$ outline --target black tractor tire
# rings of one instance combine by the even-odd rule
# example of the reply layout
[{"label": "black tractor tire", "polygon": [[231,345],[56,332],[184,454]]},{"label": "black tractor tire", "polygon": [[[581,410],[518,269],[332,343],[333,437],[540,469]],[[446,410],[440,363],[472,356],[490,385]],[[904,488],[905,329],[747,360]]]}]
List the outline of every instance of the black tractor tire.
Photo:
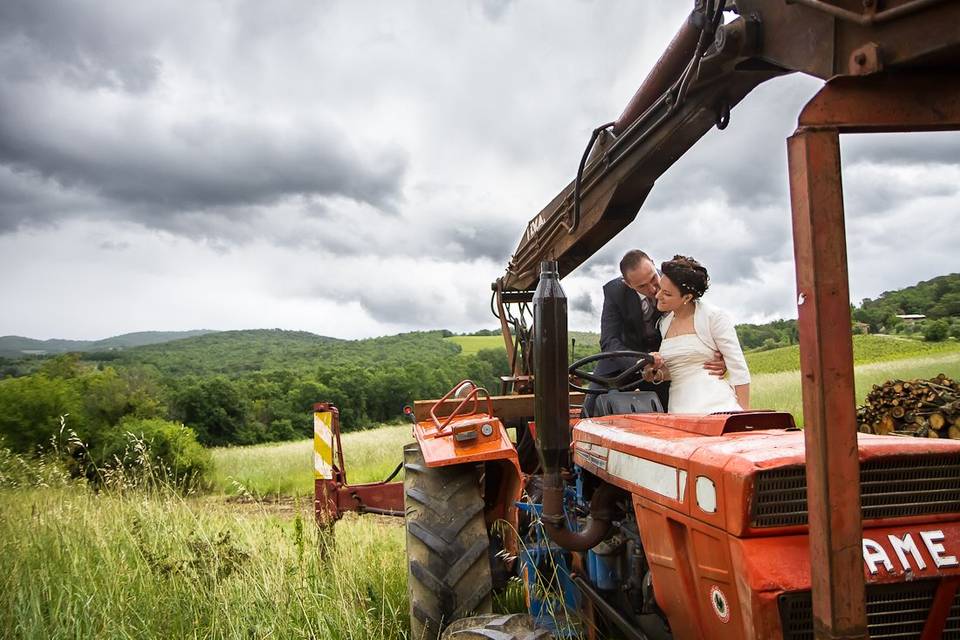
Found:
[{"label": "black tractor tire", "polygon": [[458,620],[449,626],[442,636],[442,640],[553,640],[554,636],[546,629],[537,628],[532,617],[526,614],[513,614],[503,615],[491,614]]},{"label": "black tractor tire", "polygon": [[492,582],[489,552],[489,537],[484,518],[484,502],[481,492],[479,468],[473,464],[428,468],[417,443],[404,447],[404,480],[406,543],[408,570],[408,591],[410,604],[411,640],[436,640],[445,627],[455,620],[478,613],[486,613],[492,610]]}]

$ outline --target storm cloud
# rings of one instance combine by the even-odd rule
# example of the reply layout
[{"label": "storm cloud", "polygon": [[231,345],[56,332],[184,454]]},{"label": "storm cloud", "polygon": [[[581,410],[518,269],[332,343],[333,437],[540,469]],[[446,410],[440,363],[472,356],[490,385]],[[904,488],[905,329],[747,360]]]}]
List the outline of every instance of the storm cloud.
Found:
[{"label": "storm cloud", "polygon": [[[183,60],[166,61],[160,30],[152,21],[158,12],[171,29],[197,30],[185,15],[178,20],[171,10],[104,7],[104,3],[40,2],[30,1],[4,3],[0,12],[0,164],[6,171],[0,186],[5,197],[0,208],[0,230],[9,232],[23,225],[43,225],[95,208],[99,217],[117,217],[177,233],[209,236],[212,225],[192,225],[196,212],[210,212],[210,221],[224,221],[224,238],[230,239],[230,222],[256,216],[258,208],[298,196],[347,198],[391,212],[398,205],[407,159],[403,149],[393,144],[365,144],[332,117],[234,108],[206,89],[177,84]],[[58,207],[48,207],[49,193],[54,191],[61,200],[75,199]],[[187,89],[201,93],[187,103],[178,93]]]},{"label": "storm cloud", "polygon": [[[496,326],[489,310],[490,283],[502,274],[527,221],[570,182],[592,128],[618,115],[691,8],[688,3],[558,1],[548,5],[500,0],[386,3],[228,0],[184,4],[178,0],[8,0],[0,4],[0,273],[0,299],[10,302],[0,320],[0,332],[40,337],[99,338],[132,330],[281,327],[354,338],[436,327],[464,331]],[[637,219],[565,280],[572,329],[597,330],[603,283],[616,275],[620,255],[637,246],[662,261],[677,253],[696,256],[712,273],[711,300],[745,322],[795,314],[795,299],[785,139],[793,132],[798,112],[821,83],[795,74],[763,84],[734,109],[727,130],[712,130],[659,179]],[[848,241],[854,300],[954,270],[960,211],[960,135],[855,136],[842,139]]]},{"label": "storm cloud", "polygon": [[155,7],[120,4],[112,6],[101,2],[62,0],[6,0],[0,7],[0,43],[3,52],[0,58],[0,71],[5,83],[22,84],[52,80],[80,90],[106,89],[136,94],[145,92],[156,84],[163,64],[153,51],[162,32],[153,18],[158,17]]}]

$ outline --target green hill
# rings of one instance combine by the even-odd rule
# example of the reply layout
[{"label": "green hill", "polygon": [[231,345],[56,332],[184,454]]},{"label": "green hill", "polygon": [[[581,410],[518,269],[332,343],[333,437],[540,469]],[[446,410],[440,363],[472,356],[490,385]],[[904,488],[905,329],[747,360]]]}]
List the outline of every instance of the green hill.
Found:
[{"label": "green hill", "polygon": [[107,349],[128,348],[165,343],[215,333],[213,330],[190,330],[175,332],[149,331],[128,333],[93,342],[89,350],[93,351]]},{"label": "green hill", "polygon": [[178,376],[188,375],[207,376],[220,374],[232,376],[250,372],[282,369],[301,370],[315,368],[325,347],[349,342],[301,331],[268,330],[264,329],[216,332],[167,343],[136,347],[119,352],[84,354],[83,359],[98,361],[109,361],[117,365],[149,365],[165,375]]},{"label": "green hill", "polygon": [[105,362],[120,366],[149,366],[166,376],[202,376],[222,375],[233,377],[254,373],[267,373],[275,371],[314,372],[320,367],[327,368],[350,367],[389,368],[427,362],[434,363],[440,359],[454,357],[462,351],[457,345],[443,340],[444,333],[440,331],[410,333],[360,340],[345,340],[316,335],[310,332],[267,329],[218,332],[168,343],[134,348],[117,353],[88,353],[82,357],[87,360]]},{"label": "green hill", "polygon": [[463,355],[460,346],[444,339],[450,332],[417,332],[363,340],[340,340],[299,331],[253,330],[214,333],[156,345],[31,359],[26,370],[18,362],[0,370],[0,396],[0,439],[6,438],[22,450],[47,443],[59,424],[59,416],[69,415],[70,427],[89,436],[124,429],[122,422],[130,417],[173,420],[193,428],[200,442],[209,445],[245,444],[303,437],[312,431],[311,406],[318,401],[333,401],[339,408],[344,428],[351,429],[400,418],[403,405],[418,399],[440,397],[460,380],[471,379],[488,388],[497,390],[499,376],[508,373],[502,350]]},{"label": "green hill", "polygon": [[153,331],[129,333],[95,341],[58,339],[40,340],[18,336],[0,336],[0,357],[13,358],[36,355],[53,355],[71,352],[87,352],[129,348],[154,344],[160,344],[206,334],[214,332],[209,330],[194,330],[190,331],[169,332]]},{"label": "green hill", "polygon": [[932,319],[960,319],[960,274],[956,273],[937,277],[899,290],[884,292],[875,299],[864,299],[859,308],[853,311],[853,320],[867,324],[872,332],[893,329],[902,323],[895,316],[906,314],[920,314]]}]

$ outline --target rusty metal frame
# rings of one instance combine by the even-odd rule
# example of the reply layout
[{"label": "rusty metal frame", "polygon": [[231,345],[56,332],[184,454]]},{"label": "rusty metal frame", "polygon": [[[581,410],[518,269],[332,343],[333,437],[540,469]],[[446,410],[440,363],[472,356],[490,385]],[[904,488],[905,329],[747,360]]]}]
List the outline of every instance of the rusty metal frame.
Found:
[{"label": "rusty metal frame", "polygon": [[[804,409],[814,629],[817,639],[868,639],[861,549],[862,539],[859,469],[850,324],[849,294],[839,141],[840,133],[960,130],[960,72],[932,74],[889,74],[861,77],[839,77],[827,83],[802,111],[796,132],[788,139],[788,152],[797,286],[803,402]],[[926,629],[924,637],[936,637],[938,629]]]},{"label": "rusty metal frame", "polygon": [[333,477],[329,479],[314,478],[314,509],[316,522],[321,526],[328,526],[340,519],[344,512],[349,511],[395,516],[402,516],[404,512],[404,503],[402,482],[390,482],[400,468],[384,481],[354,485],[348,484],[342,446],[339,410],[332,403],[324,402],[314,404],[314,410],[328,411],[332,413],[331,426],[333,437],[335,461],[333,465]]},{"label": "rusty metal frame", "polygon": [[343,484],[334,480],[315,479],[315,517],[318,524],[322,526],[330,525],[340,519],[346,511],[403,517],[404,513],[403,481],[389,482],[387,481],[354,485]]},{"label": "rusty metal frame", "polygon": [[518,376],[517,364],[516,359],[517,355],[513,340],[512,333],[507,318],[506,307],[503,300],[503,292],[501,287],[495,283],[492,303],[496,305],[495,314],[499,321],[501,326],[501,334],[504,344],[507,356],[507,360],[511,368],[511,375]]},{"label": "rusty metal frame", "polygon": [[944,0],[910,0],[904,4],[879,11],[876,10],[876,3],[872,0],[863,3],[866,10],[862,13],[851,11],[835,4],[821,0],[787,0],[788,4],[799,4],[817,10],[837,18],[863,26],[870,26],[887,22],[903,17],[944,2]]},{"label": "rusty metal frame", "polygon": [[[517,394],[491,396],[492,407],[491,414],[504,421],[509,421],[520,418],[531,418],[534,414],[534,394]],[[414,416],[418,422],[426,421],[431,419],[431,409],[437,404],[437,400],[418,400],[414,402]],[[438,414],[445,415],[454,410],[460,400],[455,398],[443,401],[436,409]],[[578,392],[569,392],[569,404],[582,404],[585,395]]]},{"label": "rusty metal frame", "polygon": [[955,578],[945,578],[941,582],[935,593],[931,610],[921,635],[921,640],[937,640],[941,638],[956,595],[960,580]]}]

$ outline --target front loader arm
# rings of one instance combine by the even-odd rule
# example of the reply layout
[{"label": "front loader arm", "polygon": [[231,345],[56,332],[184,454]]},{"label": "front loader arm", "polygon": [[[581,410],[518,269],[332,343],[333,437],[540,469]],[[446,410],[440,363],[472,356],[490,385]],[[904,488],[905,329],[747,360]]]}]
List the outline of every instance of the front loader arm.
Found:
[{"label": "front loader arm", "polygon": [[504,275],[494,285],[495,291],[530,290],[537,285],[541,260],[557,260],[562,278],[595,253],[634,219],[656,180],[714,125],[725,126],[731,108],[759,84],[786,71],[766,63],[748,64],[757,40],[758,23],[742,17],[714,30],[707,24],[702,32],[697,25],[710,22],[711,14],[694,10],[620,118],[610,126],[612,132],[601,132],[580,177],[579,208],[575,197],[577,179],[573,181],[530,221]]},{"label": "front loader arm", "polygon": [[[634,219],[656,180],[715,124],[723,128],[733,107],[761,82],[796,71],[826,80],[841,75],[861,75],[918,70],[938,71],[956,69],[960,1],[946,0],[697,0],[694,9],[618,120],[600,135],[580,175],[578,199],[575,179],[529,222],[504,274],[493,285],[494,292],[529,291],[537,285],[540,260],[557,260],[562,278],[595,253]],[[740,16],[722,25],[720,8],[737,12]]]}]

